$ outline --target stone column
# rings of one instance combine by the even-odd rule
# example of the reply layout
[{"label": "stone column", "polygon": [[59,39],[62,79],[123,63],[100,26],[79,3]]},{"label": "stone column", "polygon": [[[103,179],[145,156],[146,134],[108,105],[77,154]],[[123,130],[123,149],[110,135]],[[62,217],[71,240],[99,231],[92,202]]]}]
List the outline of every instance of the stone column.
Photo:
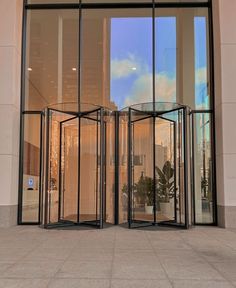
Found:
[{"label": "stone column", "polygon": [[19,151],[20,112],[20,89],[21,55],[22,18],[23,2],[22,0],[1,0],[0,3],[0,227],[5,227],[17,224],[18,183]]},{"label": "stone column", "polygon": [[213,0],[214,32],[215,70],[215,92],[216,97],[215,101],[216,117],[216,158],[217,178],[218,212],[218,222],[221,227],[236,227],[236,129],[235,125],[236,121],[236,88],[236,28],[236,0]]}]

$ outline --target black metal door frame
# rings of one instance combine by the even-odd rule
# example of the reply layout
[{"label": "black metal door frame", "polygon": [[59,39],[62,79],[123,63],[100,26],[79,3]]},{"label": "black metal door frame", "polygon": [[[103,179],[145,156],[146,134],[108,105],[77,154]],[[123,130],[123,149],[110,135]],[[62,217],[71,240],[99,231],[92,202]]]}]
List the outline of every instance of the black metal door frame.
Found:
[{"label": "black metal door frame", "polygon": [[[45,135],[46,139],[45,143],[46,147],[45,160],[45,184],[44,188],[45,192],[44,201],[44,228],[51,228],[72,225],[86,225],[93,226],[99,228],[103,228],[104,219],[105,199],[105,175],[106,171],[105,140],[106,140],[105,133],[106,133],[104,117],[104,108],[98,108],[91,111],[79,112],[68,111],[68,112],[48,108],[46,112],[46,123],[45,127],[46,131]],[[80,174],[81,158],[81,119],[88,119],[97,123],[96,134],[96,180],[98,184],[98,167],[100,164],[100,186],[96,185],[96,219],[92,221],[80,221],[80,194],[81,190],[80,183],[81,172]],[[62,198],[61,200],[62,190],[62,171],[61,167],[62,159],[62,139],[63,125],[68,122],[75,119],[78,119],[78,192],[77,215],[77,221],[64,220],[61,216]],[[48,214],[50,213],[49,200],[49,182],[48,184],[49,176],[49,165],[50,153],[49,149],[50,141],[50,111],[58,112],[64,114],[69,115],[72,117],[60,122],[60,129],[59,136],[60,134],[59,153],[59,171],[58,212],[58,223],[50,223],[50,219]],[[96,113],[96,118],[90,117],[91,113]],[[99,206],[99,212],[98,209],[98,201],[100,201]],[[44,158],[42,154],[41,156],[42,160]],[[99,129],[99,124],[100,126],[100,132]],[[42,149],[43,154],[44,149]]]},{"label": "black metal door frame", "polygon": [[[189,228],[189,218],[188,216],[189,212],[188,193],[188,138],[187,136],[188,132],[187,127],[187,106],[183,106],[178,108],[166,111],[141,111],[130,107],[128,111],[128,178],[128,224],[129,228],[136,228],[154,225],[164,225],[185,228]],[[133,131],[134,123],[144,120],[149,118],[153,118],[153,159],[153,174],[154,190],[156,186],[156,180],[155,165],[156,161],[155,152],[155,124],[157,118],[166,120],[167,121],[173,123],[174,127],[173,131],[174,137],[174,187],[175,191],[174,210],[174,220],[168,221],[162,221],[158,222],[156,218],[157,212],[157,207],[156,190],[153,194],[153,221],[137,221],[133,219],[133,153],[133,145],[134,141],[133,137],[134,135]],[[182,110],[182,128],[183,126],[181,145],[183,146],[184,176],[183,192],[184,196],[184,224],[177,223],[177,208],[176,197],[177,185],[176,181],[177,155],[177,148],[177,143],[176,134],[177,130],[176,125],[176,121],[170,119],[165,117],[165,113],[166,114],[177,111],[179,115]],[[144,116],[137,120],[132,120],[132,112],[136,112]],[[179,178],[179,186],[180,184],[180,176]],[[134,226],[134,222],[136,225]],[[180,162],[180,156],[179,159]]]}]

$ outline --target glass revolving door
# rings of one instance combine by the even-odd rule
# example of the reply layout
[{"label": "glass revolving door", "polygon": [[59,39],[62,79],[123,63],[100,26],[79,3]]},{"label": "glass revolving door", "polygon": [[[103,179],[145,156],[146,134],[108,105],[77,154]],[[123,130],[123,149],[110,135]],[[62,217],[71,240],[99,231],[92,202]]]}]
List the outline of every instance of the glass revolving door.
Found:
[{"label": "glass revolving door", "polygon": [[42,153],[43,167],[43,184],[42,202],[43,218],[41,222],[45,228],[49,228],[72,225],[84,224],[102,228],[104,220],[105,182],[105,134],[104,109],[99,107],[85,107],[79,112],[73,111],[69,111],[68,107],[59,107],[62,109],[49,108],[46,110],[44,118],[44,148]]},{"label": "glass revolving door", "polygon": [[129,227],[137,227],[149,225],[161,224],[178,226],[187,228],[189,224],[189,199],[188,194],[190,190],[188,186],[188,149],[187,144],[188,130],[187,107],[180,105],[169,103],[147,103],[130,107],[128,111],[128,219]]}]

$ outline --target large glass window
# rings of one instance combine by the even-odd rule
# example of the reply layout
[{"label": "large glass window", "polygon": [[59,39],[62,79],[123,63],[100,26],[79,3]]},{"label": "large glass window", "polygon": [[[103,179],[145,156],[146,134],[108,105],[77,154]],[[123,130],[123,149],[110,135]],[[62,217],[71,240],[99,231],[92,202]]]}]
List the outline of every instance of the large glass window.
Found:
[{"label": "large glass window", "polygon": [[[176,80],[177,58],[176,25],[176,16],[162,16],[161,14],[165,14],[160,11],[160,15],[161,16],[156,15],[155,22],[155,45],[156,49],[155,58],[155,100],[162,102],[176,102]],[[157,13],[159,15],[159,9]]]},{"label": "large glass window", "polygon": [[25,110],[40,110],[52,104],[66,102],[77,102],[78,96],[78,48],[79,14],[78,10],[29,10],[27,14],[27,31],[26,60],[25,69],[26,73],[25,84]]},{"label": "large glass window", "polygon": [[193,131],[193,160],[193,186],[195,202],[194,206],[195,214],[195,223],[212,223],[213,221],[214,210],[213,195],[214,191],[213,170],[212,143],[211,129],[212,125],[212,115],[209,113],[203,111],[192,115]]},{"label": "large glass window", "polygon": [[196,109],[208,109],[211,107],[210,94],[210,87],[209,74],[210,76],[209,67],[209,53],[208,49],[209,45],[208,26],[208,21],[205,11],[201,11],[204,13],[199,13],[199,16],[194,16],[194,40],[195,62],[195,105]]},{"label": "large glass window", "polygon": [[191,8],[159,9],[157,8],[155,14],[155,45],[156,49],[155,56],[155,74],[156,84],[155,95],[156,101],[167,101],[181,103],[187,105],[192,109],[210,109],[210,104],[209,64],[209,52],[208,18],[207,9],[203,8]]},{"label": "large glass window", "polygon": [[23,165],[23,172],[22,187],[21,191],[22,195],[21,202],[22,200],[22,222],[39,222],[39,213],[40,193],[39,195],[40,187],[40,141],[41,119],[41,114],[25,114],[23,119],[24,121],[24,140],[22,141],[22,145],[24,149]]},{"label": "large glass window", "polygon": [[90,9],[83,11],[82,18],[82,36],[81,41],[82,49],[81,68],[82,74],[81,101],[102,105],[114,110],[119,110],[126,106],[136,103],[152,101],[153,97],[152,86],[152,13],[151,9],[111,9],[98,10]]}]

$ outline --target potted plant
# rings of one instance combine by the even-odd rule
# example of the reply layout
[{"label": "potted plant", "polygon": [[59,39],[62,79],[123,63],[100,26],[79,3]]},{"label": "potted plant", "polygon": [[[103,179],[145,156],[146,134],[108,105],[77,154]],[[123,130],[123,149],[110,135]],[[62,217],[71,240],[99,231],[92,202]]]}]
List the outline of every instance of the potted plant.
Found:
[{"label": "potted plant", "polygon": [[173,199],[175,194],[174,175],[174,169],[172,166],[170,161],[166,161],[164,164],[162,170],[158,167],[156,167],[157,181],[157,195],[158,201],[160,204],[160,209],[162,213],[169,217],[172,217],[173,211],[172,207],[173,203],[172,199]]},{"label": "potted plant", "polygon": [[153,212],[153,208],[154,204],[153,199],[154,201],[154,186],[153,179],[149,177],[145,177],[146,185],[146,197],[145,208],[145,212],[148,214],[152,214]]},{"label": "potted plant", "polygon": [[152,214],[153,212],[153,180],[151,177],[145,176],[142,173],[139,180],[135,185],[134,190],[135,190],[137,203],[141,203],[140,204],[145,206],[145,212],[148,214]]}]

